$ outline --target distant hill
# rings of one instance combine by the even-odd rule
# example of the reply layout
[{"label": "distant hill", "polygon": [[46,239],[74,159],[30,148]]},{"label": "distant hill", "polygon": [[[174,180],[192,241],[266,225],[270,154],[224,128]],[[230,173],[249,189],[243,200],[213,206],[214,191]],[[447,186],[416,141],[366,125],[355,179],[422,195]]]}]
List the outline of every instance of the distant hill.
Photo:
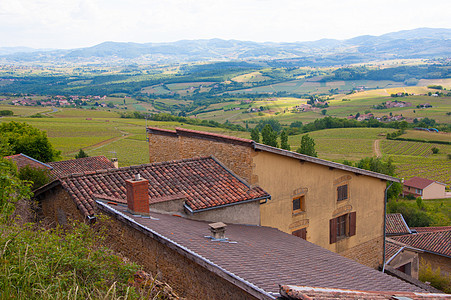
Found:
[{"label": "distant hill", "polygon": [[200,40],[185,40],[169,43],[131,43],[105,42],[91,47],[66,50],[43,50],[35,51],[29,48],[0,48],[0,62],[21,63],[27,62],[80,63],[87,62],[108,63],[175,63],[209,61],[251,60],[272,60],[289,59],[292,65],[337,65],[368,61],[378,59],[409,58],[428,58],[451,57],[451,29],[418,28],[413,30],[407,30],[376,36],[365,35],[345,40],[324,39],[310,42],[278,43],[261,43],[246,41],[214,39]]}]

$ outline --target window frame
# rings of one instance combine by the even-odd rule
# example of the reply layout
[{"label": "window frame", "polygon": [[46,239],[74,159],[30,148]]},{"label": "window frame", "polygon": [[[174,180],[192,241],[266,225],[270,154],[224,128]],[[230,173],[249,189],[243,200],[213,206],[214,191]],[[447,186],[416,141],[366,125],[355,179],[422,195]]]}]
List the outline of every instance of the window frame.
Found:
[{"label": "window frame", "polygon": [[[346,201],[344,200],[349,200],[349,184],[347,183],[343,184],[342,184],[336,187],[337,193],[337,202]],[[343,197],[343,191],[344,187],[346,194],[344,198]]]},{"label": "window frame", "polygon": [[334,218],[330,219],[330,226],[329,230],[330,240],[330,244],[335,243],[343,239],[356,235],[356,212],[348,212],[350,213],[343,214]]},{"label": "window frame", "polygon": [[[295,214],[303,213],[306,211],[305,204],[305,194],[301,195],[298,195],[292,198],[292,213]],[[295,201],[298,200],[299,200],[299,208],[296,208],[295,210]]]}]

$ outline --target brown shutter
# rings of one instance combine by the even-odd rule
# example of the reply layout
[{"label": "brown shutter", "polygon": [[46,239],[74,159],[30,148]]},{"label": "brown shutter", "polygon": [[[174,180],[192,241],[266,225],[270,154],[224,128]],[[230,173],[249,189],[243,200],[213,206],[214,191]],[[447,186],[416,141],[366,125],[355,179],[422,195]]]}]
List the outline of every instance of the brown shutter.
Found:
[{"label": "brown shutter", "polygon": [[352,236],[356,234],[356,212],[351,212],[349,215],[349,236]]},{"label": "brown shutter", "polygon": [[332,244],[336,242],[337,240],[337,218],[333,218],[335,219],[330,219],[330,244]]},{"label": "brown shutter", "polygon": [[306,228],[303,228],[292,232],[292,235],[299,237],[306,240]]}]

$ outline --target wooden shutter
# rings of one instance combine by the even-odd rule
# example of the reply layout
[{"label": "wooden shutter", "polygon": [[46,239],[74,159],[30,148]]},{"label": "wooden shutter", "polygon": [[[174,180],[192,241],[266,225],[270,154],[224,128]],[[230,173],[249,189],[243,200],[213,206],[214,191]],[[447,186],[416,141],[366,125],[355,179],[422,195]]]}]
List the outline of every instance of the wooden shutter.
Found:
[{"label": "wooden shutter", "polygon": [[307,232],[306,233],[306,228],[303,228],[292,232],[292,235],[302,238],[302,239],[306,240],[306,236]]},{"label": "wooden shutter", "polygon": [[336,242],[337,240],[337,218],[333,218],[335,219],[330,219],[330,244],[332,244]]},{"label": "wooden shutter", "polygon": [[356,234],[356,212],[353,212],[349,213],[349,236],[352,236]]}]

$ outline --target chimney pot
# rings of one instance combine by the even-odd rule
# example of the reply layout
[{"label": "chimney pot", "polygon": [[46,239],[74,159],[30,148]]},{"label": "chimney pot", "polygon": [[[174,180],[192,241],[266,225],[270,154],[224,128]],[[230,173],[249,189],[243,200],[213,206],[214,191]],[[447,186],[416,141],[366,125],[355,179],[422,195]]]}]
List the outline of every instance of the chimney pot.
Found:
[{"label": "chimney pot", "polygon": [[148,216],[150,211],[149,208],[148,183],[148,180],[141,178],[139,174],[136,174],[133,179],[125,180],[126,184],[127,200],[128,211],[133,214],[144,215]]},{"label": "chimney pot", "polygon": [[214,239],[225,239],[225,230],[227,225],[221,222],[216,222],[218,223],[213,223],[209,224],[211,233]]}]

